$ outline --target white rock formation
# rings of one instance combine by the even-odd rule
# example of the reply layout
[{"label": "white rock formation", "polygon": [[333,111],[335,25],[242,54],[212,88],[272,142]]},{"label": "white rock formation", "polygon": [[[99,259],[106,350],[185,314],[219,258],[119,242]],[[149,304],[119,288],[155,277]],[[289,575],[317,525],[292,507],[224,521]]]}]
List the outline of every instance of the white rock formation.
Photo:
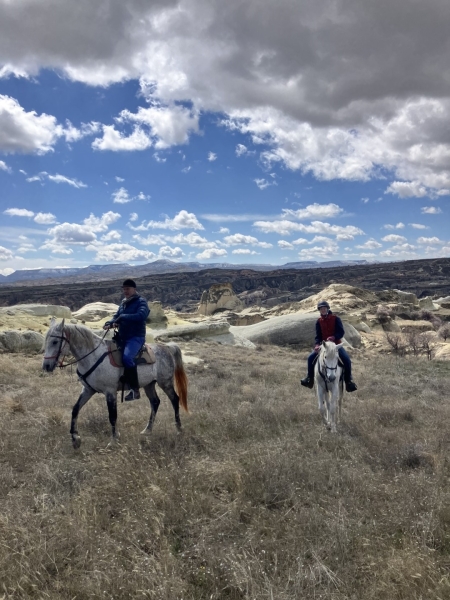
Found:
[{"label": "white rock formation", "polygon": [[9,330],[7,331],[0,331],[0,351],[15,353],[38,353],[42,351],[44,342],[44,336],[38,332],[30,331],[25,331]]},{"label": "white rock formation", "polygon": [[150,302],[148,303],[150,310],[150,314],[148,320],[147,318],[147,323],[163,323],[168,321],[167,317],[164,312],[161,302],[156,301],[154,302]]},{"label": "white rock formation", "polygon": [[65,318],[70,319],[72,315],[69,307],[56,305],[40,304],[19,304],[13,306],[0,308],[0,314],[13,315],[17,313],[23,313],[38,316],[53,316],[59,318]]},{"label": "white rock formation", "polygon": [[113,303],[96,302],[85,305],[77,311],[73,313],[73,317],[79,320],[91,322],[95,322],[108,317],[112,316],[118,310],[119,306]]},{"label": "white rock formation", "polygon": [[[254,343],[281,345],[300,345],[306,347],[310,347],[314,345],[315,331],[315,324],[318,318],[317,314],[294,313],[272,318],[260,323],[248,326],[234,327],[230,327],[230,333],[249,340]],[[345,332],[345,339],[353,346],[358,348],[361,344],[361,336],[353,326],[347,322],[343,321]]]},{"label": "white rock formation", "polygon": [[231,284],[229,283],[213,284],[208,290],[205,290],[202,294],[201,300],[198,309],[198,313],[204,315],[212,315],[216,312],[224,309],[231,310],[241,310],[244,305],[234,292]]},{"label": "white rock formation", "polygon": [[226,334],[229,332],[230,326],[227,322],[217,322],[213,323],[209,322],[203,322],[187,326],[174,326],[169,329],[158,331],[154,331],[153,333],[155,341],[164,341],[176,337],[180,337],[185,339],[202,338]]}]

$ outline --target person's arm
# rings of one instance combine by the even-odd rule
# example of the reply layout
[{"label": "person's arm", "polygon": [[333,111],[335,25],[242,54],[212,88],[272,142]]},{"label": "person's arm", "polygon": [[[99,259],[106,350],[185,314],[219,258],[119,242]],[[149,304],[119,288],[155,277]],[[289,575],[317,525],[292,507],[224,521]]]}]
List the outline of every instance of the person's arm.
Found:
[{"label": "person's arm", "polygon": [[138,303],[136,311],[133,313],[124,313],[120,315],[120,321],[145,321],[147,318],[150,312],[148,305],[145,299],[141,298]]},{"label": "person's arm", "polygon": [[336,317],[335,324],[335,338],[337,339],[341,339],[344,337],[345,333],[342,321],[339,317]]},{"label": "person's arm", "polygon": [[319,320],[317,320],[316,325],[316,333],[315,342],[316,346],[320,345],[322,343],[323,339],[322,337],[322,333]]},{"label": "person's arm", "polygon": [[121,310],[121,305],[118,310],[113,317],[104,324],[103,328],[106,329],[112,328],[115,322],[117,322],[120,316]]}]

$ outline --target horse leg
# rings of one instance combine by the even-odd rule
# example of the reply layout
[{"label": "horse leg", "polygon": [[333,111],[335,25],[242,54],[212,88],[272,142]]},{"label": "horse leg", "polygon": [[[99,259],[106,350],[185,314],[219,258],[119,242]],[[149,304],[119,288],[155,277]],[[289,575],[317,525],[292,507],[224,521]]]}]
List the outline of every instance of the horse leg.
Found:
[{"label": "horse leg", "polygon": [[182,428],[179,413],[179,397],[176,392],[171,381],[169,382],[166,381],[162,382],[158,382],[160,386],[169,398],[172,404],[174,410],[175,418],[175,422],[178,432],[181,432]]},{"label": "horse leg", "polygon": [[106,391],[105,394],[108,410],[109,415],[109,419],[111,426],[111,430],[112,438],[110,444],[111,445],[117,442],[120,436],[119,432],[116,430],[117,412],[117,392]]},{"label": "horse leg", "polygon": [[145,392],[150,402],[151,408],[151,412],[148,424],[146,428],[141,432],[141,435],[147,435],[151,433],[156,416],[160,404],[160,400],[156,392],[156,381],[153,381],[144,387]]},{"label": "horse leg", "polygon": [[73,406],[70,432],[72,439],[73,448],[78,449],[81,444],[81,438],[78,433],[77,426],[77,421],[79,412],[81,409],[95,393],[94,391],[87,387],[83,387],[83,390],[80,395],[75,405]]},{"label": "horse leg", "polygon": [[326,425],[328,424],[327,417],[327,412],[325,402],[325,393],[323,389],[319,384],[317,387],[318,403],[318,407],[324,424]]},{"label": "horse leg", "polygon": [[329,407],[330,415],[330,428],[332,433],[337,433],[336,424],[336,412],[338,401],[339,391],[339,387],[338,382],[335,382],[331,391],[330,398],[330,409]]}]

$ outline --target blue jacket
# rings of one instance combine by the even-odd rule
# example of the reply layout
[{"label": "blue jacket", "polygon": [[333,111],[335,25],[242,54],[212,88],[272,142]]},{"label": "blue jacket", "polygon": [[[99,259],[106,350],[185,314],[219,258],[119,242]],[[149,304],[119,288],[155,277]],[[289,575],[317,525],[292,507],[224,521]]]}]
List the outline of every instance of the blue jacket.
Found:
[{"label": "blue jacket", "polygon": [[150,312],[147,302],[144,298],[137,294],[127,299],[122,300],[120,307],[114,316],[111,322],[117,322],[119,326],[119,335],[122,340],[126,341],[133,337],[141,337],[145,338],[146,332],[146,320]]}]

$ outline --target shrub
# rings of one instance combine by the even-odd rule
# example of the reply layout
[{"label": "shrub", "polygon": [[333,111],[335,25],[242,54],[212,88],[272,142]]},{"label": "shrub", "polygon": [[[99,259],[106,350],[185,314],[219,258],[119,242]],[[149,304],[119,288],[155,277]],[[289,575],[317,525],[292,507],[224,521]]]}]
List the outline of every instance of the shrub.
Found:
[{"label": "shrub", "polygon": [[405,340],[401,334],[387,333],[386,336],[387,341],[391,347],[394,353],[400,356],[404,355],[406,351],[406,345]]},{"label": "shrub", "polygon": [[393,315],[392,310],[385,305],[377,305],[376,316],[381,324],[382,323],[390,321]]},{"label": "shrub", "polygon": [[450,338],[450,323],[446,323],[443,325],[441,325],[437,331],[438,336],[445,341],[449,338]]}]

